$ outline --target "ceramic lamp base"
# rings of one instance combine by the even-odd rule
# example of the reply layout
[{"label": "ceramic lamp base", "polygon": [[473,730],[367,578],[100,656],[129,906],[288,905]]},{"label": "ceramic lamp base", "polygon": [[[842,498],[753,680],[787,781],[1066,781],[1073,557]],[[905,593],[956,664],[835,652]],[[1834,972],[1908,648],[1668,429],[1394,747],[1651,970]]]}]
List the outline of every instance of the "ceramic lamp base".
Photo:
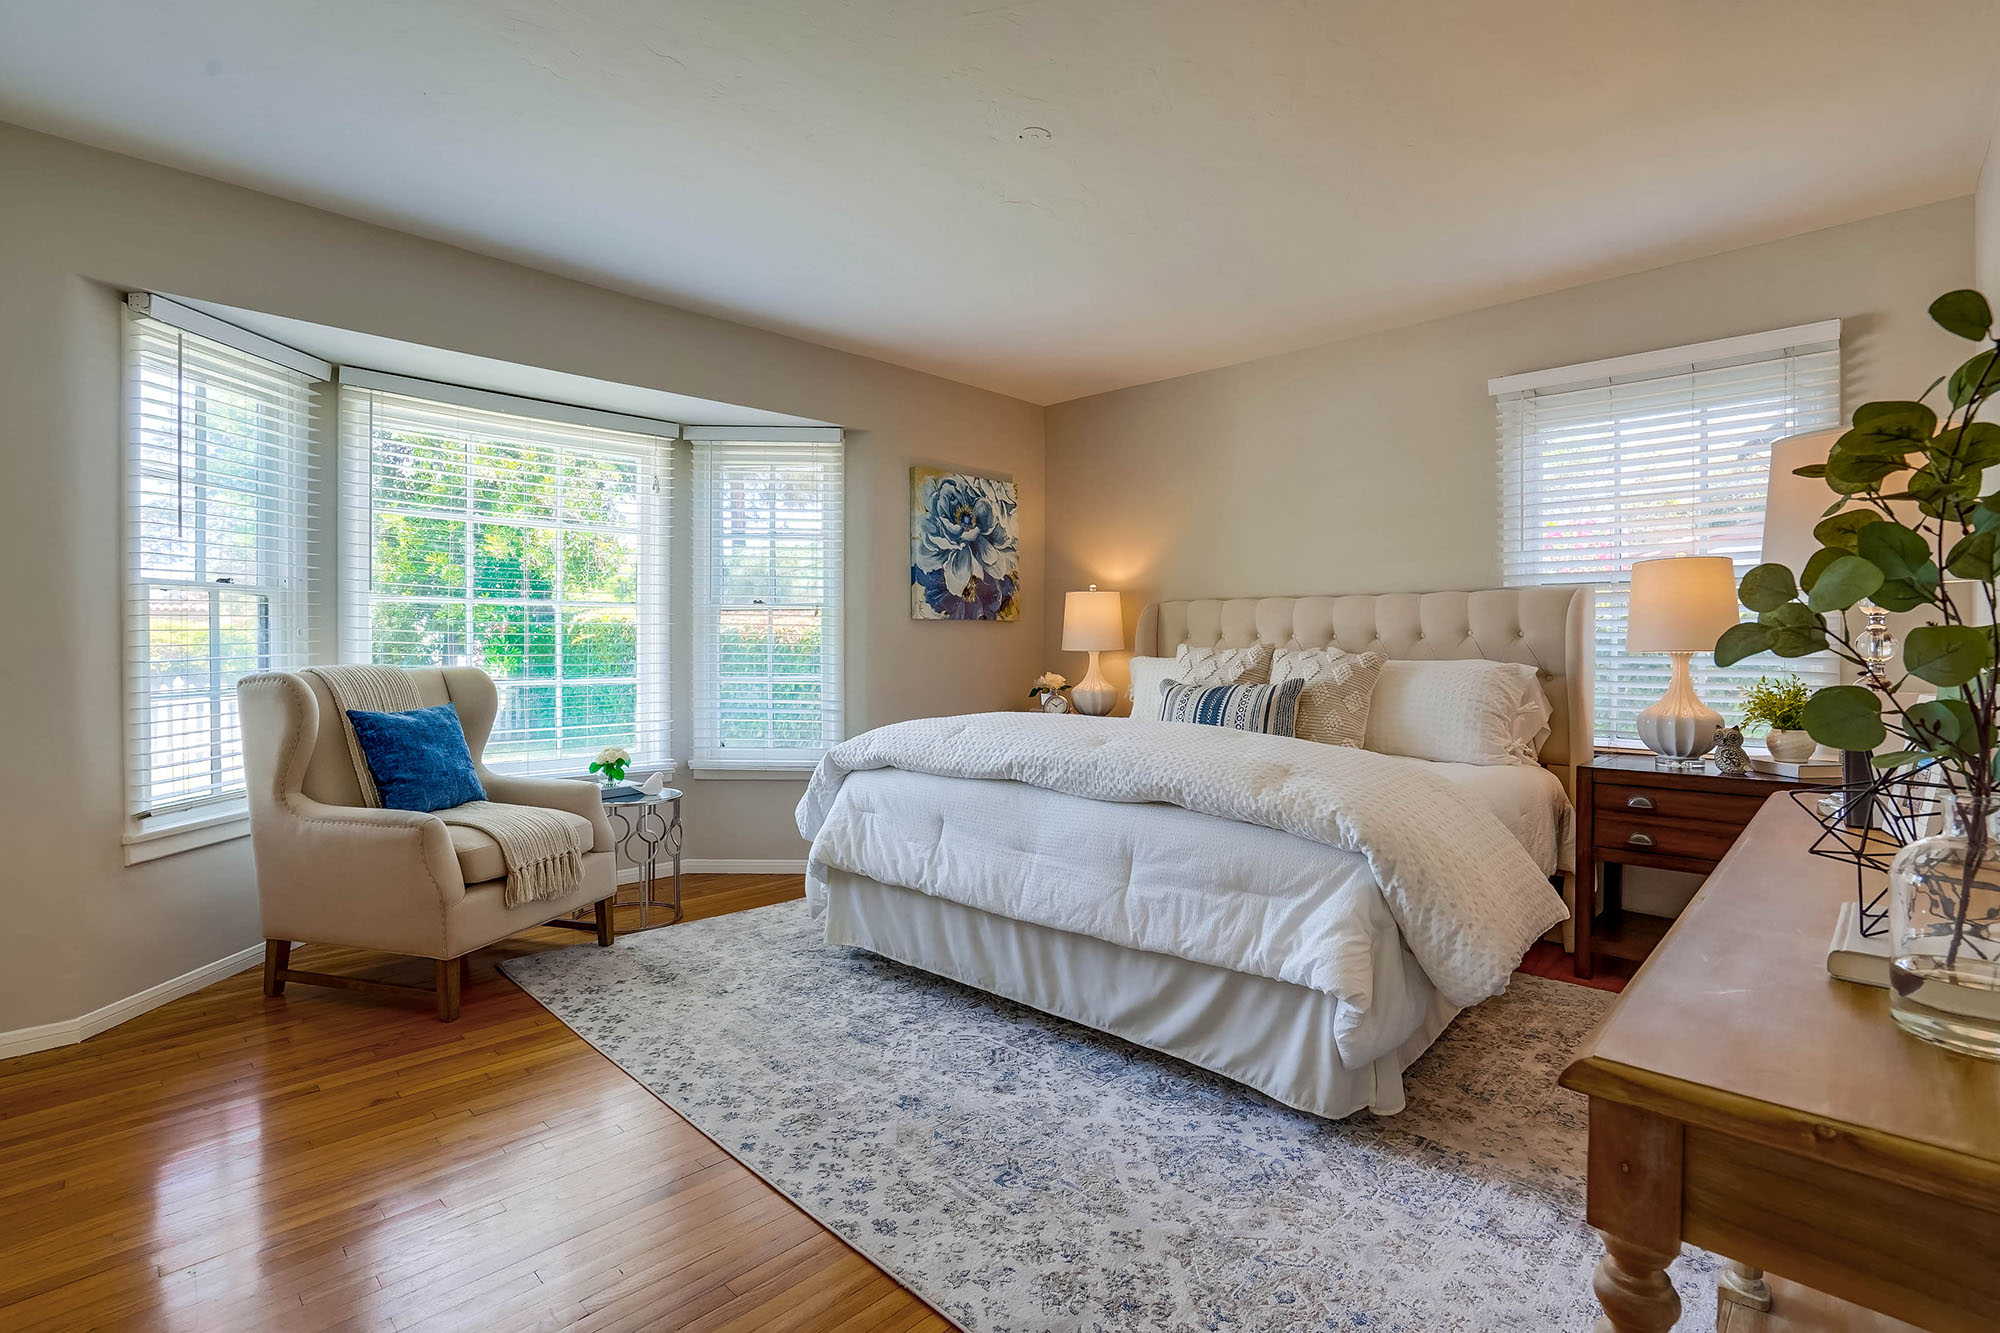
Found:
[{"label": "ceramic lamp base", "polygon": [[1090,651],[1089,664],[1085,677],[1070,690],[1070,701],[1079,713],[1094,716],[1107,716],[1116,705],[1116,689],[1100,671],[1098,651]]},{"label": "ceramic lamp base", "polygon": [[1722,716],[1699,700],[1693,686],[1689,664],[1692,654],[1688,652],[1672,653],[1672,679],[1663,697],[1638,715],[1637,726],[1641,741],[1658,756],[1658,766],[1681,772],[1701,767],[1701,759],[1713,747],[1716,728],[1722,724]]}]

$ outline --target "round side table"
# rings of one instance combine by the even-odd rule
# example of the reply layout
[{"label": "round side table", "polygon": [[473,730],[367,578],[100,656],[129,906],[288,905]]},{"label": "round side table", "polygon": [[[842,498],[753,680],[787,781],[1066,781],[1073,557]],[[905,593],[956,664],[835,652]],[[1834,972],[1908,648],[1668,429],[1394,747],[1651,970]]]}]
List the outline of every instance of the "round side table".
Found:
[{"label": "round side table", "polygon": [[[637,790],[602,798],[606,812],[618,828],[617,847],[641,867],[643,877],[639,885],[639,929],[650,927],[650,912],[654,906],[671,907],[673,915],[661,924],[672,924],[682,920],[682,791],[667,787],[652,796]],[[672,900],[663,903],[656,898],[660,854],[664,848],[671,859]]]}]

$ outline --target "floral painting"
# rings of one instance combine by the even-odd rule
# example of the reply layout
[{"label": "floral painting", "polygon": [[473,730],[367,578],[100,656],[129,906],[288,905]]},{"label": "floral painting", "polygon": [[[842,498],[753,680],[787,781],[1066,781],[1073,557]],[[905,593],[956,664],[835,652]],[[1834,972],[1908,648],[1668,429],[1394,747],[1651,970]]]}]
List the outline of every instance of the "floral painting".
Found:
[{"label": "floral painting", "polygon": [[992,620],[1009,621],[1019,619],[1017,488],[1009,481],[919,467],[912,468],[911,601],[913,619]]}]

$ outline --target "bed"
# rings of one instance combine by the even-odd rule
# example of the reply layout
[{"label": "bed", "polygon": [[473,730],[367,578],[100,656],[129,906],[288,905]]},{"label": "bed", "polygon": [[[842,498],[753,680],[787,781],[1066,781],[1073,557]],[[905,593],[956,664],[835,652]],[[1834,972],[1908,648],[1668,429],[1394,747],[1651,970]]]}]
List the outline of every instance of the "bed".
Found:
[{"label": "bed", "polygon": [[1526,588],[1472,592],[1158,602],[1142,611],[1134,652],[1169,657],[1180,647],[1328,647],[1404,660],[1476,658],[1533,665],[1551,709],[1536,763],[1484,769],[1167,722],[1003,714],[899,723],[843,742],[820,767],[799,809],[800,828],[812,841],[807,898],[831,945],[859,948],[1162,1051],[1325,1117],[1402,1109],[1402,1074],[1465,1006],[1499,990],[1521,947],[1568,915],[1552,886],[1573,867],[1568,798],[1577,761],[1589,754],[1592,594],[1588,588]]}]

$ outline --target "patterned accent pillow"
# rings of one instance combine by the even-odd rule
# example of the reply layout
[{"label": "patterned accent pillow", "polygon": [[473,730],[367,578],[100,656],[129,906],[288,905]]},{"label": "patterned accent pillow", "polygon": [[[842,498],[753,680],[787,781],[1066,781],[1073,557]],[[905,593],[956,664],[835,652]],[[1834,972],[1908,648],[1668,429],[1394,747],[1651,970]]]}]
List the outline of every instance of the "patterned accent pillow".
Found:
[{"label": "patterned accent pillow", "polygon": [[1293,736],[1298,700],[1305,683],[1301,679],[1277,684],[1248,684],[1212,687],[1165,682],[1161,686],[1160,721],[1189,723],[1283,736]]},{"label": "patterned accent pillow", "polygon": [[1383,653],[1346,654],[1334,649],[1280,650],[1275,654],[1271,672],[1273,684],[1295,679],[1305,682],[1298,704],[1295,735],[1299,738],[1344,747],[1363,746],[1371,700],[1387,657]]},{"label": "patterned accent pillow", "polygon": [[1245,648],[1193,648],[1183,643],[1177,650],[1172,678],[1178,683],[1201,686],[1221,686],[1241,684],[1260,684],[1269,682],[1273,651],[1270,645],[1262,643]]}]

